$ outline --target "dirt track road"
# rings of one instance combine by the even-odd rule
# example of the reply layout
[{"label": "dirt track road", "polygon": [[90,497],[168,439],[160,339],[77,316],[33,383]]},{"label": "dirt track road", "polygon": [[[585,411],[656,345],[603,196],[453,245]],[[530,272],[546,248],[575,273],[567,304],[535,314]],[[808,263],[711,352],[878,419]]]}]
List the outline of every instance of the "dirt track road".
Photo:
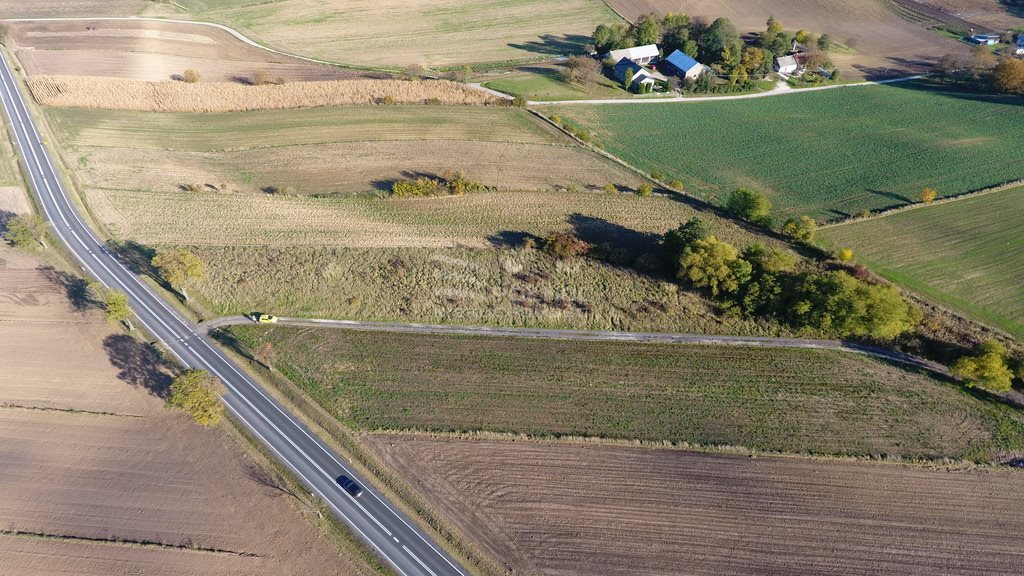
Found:
[{"label": "dirt track road", "polygon": [[[827,349],[862,354],[885,360],[928,370],[938,374],[948,375],[948,369],[943,365],[909,355],[877,347],[837,340],[712,335],[681,333],[656,333],[608,331],[548,329],[382,322],[279,317],[277,323],[284,326],[427,334],[432,335],[458,335],[596,341],[621,341],[653,343],[815,349]],[[197,325],[197,330],[204,334],[221,327],[254,324],[253,319],[243,316],[232,316],[213,319]]]}]

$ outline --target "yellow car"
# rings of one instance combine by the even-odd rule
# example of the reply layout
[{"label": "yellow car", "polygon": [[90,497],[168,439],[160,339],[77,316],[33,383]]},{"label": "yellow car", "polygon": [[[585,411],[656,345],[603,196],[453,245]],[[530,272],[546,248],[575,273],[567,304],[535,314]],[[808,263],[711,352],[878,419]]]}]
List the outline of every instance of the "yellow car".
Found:
[{"label": "yellow car", "polygon": [[278,321],[278,317],[268,314],[259,314],[256,319],[258,323],[275,323]]}]

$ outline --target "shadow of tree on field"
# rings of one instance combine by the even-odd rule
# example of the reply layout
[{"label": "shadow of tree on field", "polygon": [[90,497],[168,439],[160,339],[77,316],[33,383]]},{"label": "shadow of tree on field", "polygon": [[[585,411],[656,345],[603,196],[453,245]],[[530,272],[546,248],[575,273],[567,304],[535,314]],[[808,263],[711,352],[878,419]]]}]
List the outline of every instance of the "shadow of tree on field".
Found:
[{"label": "shadow of tree on field", "polygon": [[539,35],[539,40],[516,43],[509,43],[508,46],[515,49],[547,55],[559,56],[579,53],[583,52],[587,44],[591,42],[591,38],[585,35],[573,34],[554,35],[550,34]]},{"label": "shadow of tree on field", "polygon": [[92,299],[88,292],[88,282],[81,278],[56,269],[49,265],[36,268],[44,278],[52,284],[64,290],[65,294],[72,306],[77,311],[81,311],[93,306],[97,306],[100,304]]},{"label": "shadow of tree on field", "polygon": [[507,230],[500,231],[488,236],[487,241],[493,246],[497,248],[515,248],[522,247],[525,241],[529,238],[539,245],[543,239],[533,234],[523,231],[514,231]]},{"label": "shadow of tree on field", "polygon": [[119,370],[118,378],[134,387],[143,388],[159,398],[167,399],[172,378],[172,368],[155,345],[142,342],[130,336],[122,334],[113,334],[104,339],[103,346],[112,365]]},{"label": "shadow of tree on field", "polygon": [[8,230],[8,225],[11,219],[15,218],[17,214],[13,212],[5,210],[0,210],[0,235],[5,234]]},{"label": "shadow of tree on field", "polygon": [[661,234],[637,231],[601,218],[574,213],[567,218],[567,222],[571,225],[576,236],[592,245],[600,245],[605,243],[640,254],[647,253],[660,253]]}]

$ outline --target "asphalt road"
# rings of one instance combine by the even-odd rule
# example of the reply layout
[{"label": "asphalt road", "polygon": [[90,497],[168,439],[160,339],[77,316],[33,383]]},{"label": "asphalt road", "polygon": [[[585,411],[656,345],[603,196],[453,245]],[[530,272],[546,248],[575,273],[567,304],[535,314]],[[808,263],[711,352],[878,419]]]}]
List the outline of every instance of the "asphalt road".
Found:
[{"label": "asphalt road", "polygon": [[[370,486],[320,440],[216,348],[208,339],[114,257],[81,219],[50,160],[6,58],[0,53],[0,94],[5,114],[30,179],[29,185],[38,196],[46,216],[56,233],[88,272],[107,287],[125,292],[140,324],[167,347],[184,364],[193,368],[206,370],[220,378],[228,390],[223,399],[228,409],[318,496],[328,504],[336,515],[402,575],[454,575],[466,573],[418,528]],[[343,474],[354,479],[365,488],[361,498],[355,499],[336,484],[336,477]],[[187,223],[182,222],[183,233],[188,230]]]},{"label": "asphalt road", "polygon": [[[656,333],[612,331],[548,329],[383,322],[279,317],[277,324],[296,327],[327,328],[363,331],[378,331],[440,335],[459,335],[592,341],[619,341],[673,344],[692,344],[775,348],[824,349],[861,354],[932,371],[941,374],[948,374],[948,369],[941,364],[889,349],[838,340],[768,337],[754,337],[684,333]],[[242,316],[231,316],[209,320],[198,325],[196,329],[205,334],[214,329],[226,326],[252,324],[253,319]]]}]

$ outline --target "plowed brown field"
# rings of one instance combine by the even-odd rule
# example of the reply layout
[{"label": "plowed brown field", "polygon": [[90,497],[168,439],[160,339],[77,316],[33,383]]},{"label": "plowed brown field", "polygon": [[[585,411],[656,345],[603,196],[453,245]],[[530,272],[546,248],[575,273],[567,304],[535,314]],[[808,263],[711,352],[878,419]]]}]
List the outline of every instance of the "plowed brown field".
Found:
[{"label": "plowed brown field", "polygon": [[966,20],[997,29],[1013,27],[1024,25],[1024,12],[1018,10],[1016,15],[1010,9],[1000,4],[998,0],[914,0],[935,8],[948,12]]},{"label": "plowed brown field", "polygon": [[207,26],[155,21],[118,21],[99,20],[95,21],[18,22],[10,24],[15,53],[29,75],[101,76],[155,81],[168,80],[190,68],[196,70],[204,81],[249,82],[258,70],[269,80],[283,79],[287,81],[336,79],[358,77],[364,74],[331,66],[319,65],[279,55],[244,43],[222,30]]},{"label": "plowed brown field", "polygon": [[804,29],[819,33],[828,33],[837,41],[854,48],[855,54],[834,53],[830,56],[847,77],[877,77],[919,72],[946,53],[967,51],[968,47],[903,19],[889,7],[885,0],[685,0],[610,0],[609,4],[621,15],[631,21],[648,12],[680,12],[709,18],[728,17],[742,33],[764,30],[767,19],[773,15],[789,30]]},{"label": "plowed brown field", "polygon": [[111,330],[96,311],[77,311],[68,303],[58,272],[41,270],[37,261],[23,253],[0,248],[0,456],[0,573],[24,576],[63,574],[357,574],[370,572],[362,563],[344,556],[303,519],[296,501],[266,483],[267,476],[219,429],[200,429],[180,413],[167,411],[151,390],[166,383],[166,375],[154,369],[154,357],[133,339]]},{"label": "plowed brown field", "polygon": [[1024,476],[1016,471],[957,472],[864,462],[742,457],[657,449],[517,441],[431,439],[423,436],[379,435],[366,438],[368,444],[451,522],[516,574],[688,575],[761,574],[784,575],[830,574],[1017,575],[1024,563],[1017,536],[1024,527],[1017,503]]}]

